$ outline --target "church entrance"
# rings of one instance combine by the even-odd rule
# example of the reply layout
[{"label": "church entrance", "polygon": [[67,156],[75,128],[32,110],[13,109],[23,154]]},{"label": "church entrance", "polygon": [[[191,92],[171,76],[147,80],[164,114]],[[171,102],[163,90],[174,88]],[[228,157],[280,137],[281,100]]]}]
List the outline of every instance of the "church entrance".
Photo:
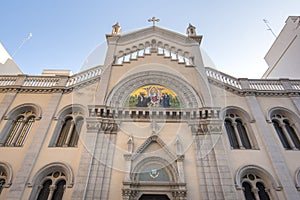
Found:
[{"label": "church entrance", "polygon": [[170,200],[167,195],[159,195],[146,194],[142,195],[139,199],[140,200]]}]

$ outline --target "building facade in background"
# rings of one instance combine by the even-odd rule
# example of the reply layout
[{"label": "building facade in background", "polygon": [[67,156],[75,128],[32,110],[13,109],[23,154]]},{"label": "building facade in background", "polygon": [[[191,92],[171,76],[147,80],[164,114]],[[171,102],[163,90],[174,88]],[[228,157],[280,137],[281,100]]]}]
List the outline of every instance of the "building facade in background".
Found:
[{"label": "building facade in background", "polygon": [[263,78],[282,78],[299,79],[300,75],[300,66],[299,68],[300,58],[299,54],[300,50],[300,30],[299,25],[300,27],[300,16],[291,16],[287,18],[285,25],[268,52],[265,57],[265,59],[269,67],[265,73],[264,72]]},{"label": "building facade in background", "polygon": [[300,198],[300,96],[300,80],[276,79],[238,79],[206,66],[200,48],[202,36],[196,34],[195,26],[189,25],[185,36],[154,25],[126,34],[122,34],[120,24],[115,24],[111,34],[107,34],[107,49],[104,64],[73,75],[66,71],[46,71],[42,76],[14,75],[1,75],[0,80],[0,199],[43,199],[58,199],[165,200],[192,200],[239,199],[254,200],[295,200]]}]

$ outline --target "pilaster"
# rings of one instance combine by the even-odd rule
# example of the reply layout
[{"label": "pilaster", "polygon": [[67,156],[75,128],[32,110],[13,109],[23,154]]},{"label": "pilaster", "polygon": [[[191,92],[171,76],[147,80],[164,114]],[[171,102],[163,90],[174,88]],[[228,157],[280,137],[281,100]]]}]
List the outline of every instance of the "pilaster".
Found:
[{"label": "pilaster", "polygon": [[198,174],[202,199],[210,200],[217,199],[237,199],[236,193],[234,189],[234,183],[232,177],[232,175],[228,161],[228,156],[226,153],[224,145],[221,138],[222,130],[222,126],[221,122],[200,122],[198,128],[192,128],[193,135],[194,139],[194,145],[196,153],[197,164]]},{"label": "pilaster", "polygon": [[114,62],[115,57],[114,57],[118,39],[121,37],[119,36],[115,36],[109,35],[107,36],[107,40],[108,46],[106,56],[104,63],[104,69],[99,82],[99,86],[95,94],[96,94],[96,104],[102,105],[104,102],[105,101],[108,90],[110,79],[112,69],[112,65]]},{"label": "pilaster", "polygon": [[300,96],[291,96],[290,98],[292,101],[297,110],[297,114],[300,114]]},{"label": "pilaster", "polygon": [[9,93],[5,93],[5,96],[0,104],[0,119],[4,119],[3,118],[5,114],[8,110],[13,102],[17,94],[16,92],[7,92]]},{"label": "pilaster", "polygon": [[7,194],[7,199],[10,200],[22,199],[24,192],[26,188],[26,184],[28,181],[36,162],[39,155],[40,150],[44,144],[44,141],[47,134],[53,118],[61,99],[62,93],[53,93],[51,98],[45,110],[42,118],[39,123],[39,126],[36,133],[30,133],[35,135],[34,136],[31,144],[18,172],[16,173],[15,178],[8,195]]},{"label": "pilaster", "polygon": [[269,158],[272,163],[274,170],[278,177],[282,185],[284,194],[287,199],[292,200],[296,200],[300,198],[299,194],[296,189],[295,185],[293,182],[293,178],[290,173],[284,158],[280,150],[279,149],[273,133],[270,129],[267,123],[261,107],[258,101],[255,96],[246,96],[247,101],[254,117],[256,119],[257,127],[262,138],[266,151],[269,156]]},{"label": "pilaster", "polygon": [[108,199],[110,182],[111,177],[112,164],[116,139],[116,134],[118,127],[112,120],[99,119],[91,118],[87,118],[87,134],[85,142],[87,148],[83,153],[81,158],[78,175],[73,194],[72,195],[72,199],[84,199],[88,200],[99,199]]}]

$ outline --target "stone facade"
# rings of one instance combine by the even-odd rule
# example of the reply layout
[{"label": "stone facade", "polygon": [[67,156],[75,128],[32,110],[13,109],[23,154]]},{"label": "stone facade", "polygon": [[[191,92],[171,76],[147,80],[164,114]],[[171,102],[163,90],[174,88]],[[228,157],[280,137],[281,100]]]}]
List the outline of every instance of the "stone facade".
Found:
[{"label": "stone facade", "polygon": [[279,79],[269,80],[238,79],[211,68],[205,67],[199,46],[203,37],[196,34],[194,26],[189,25],[186,36],[155,26],[122,35],[118,24],[118,30],[106,35],[108,47],[104,64],[71,76],[61,74],[54,76],[30,76],[24,75],[0,77],[0,113],[1,117],[0,130],[0,199],[102,199],[125,200],[166,199],[174,200],[257,199],[288,200],[300,198],[299,190],[300,174],[300,117],[300,80]]}]

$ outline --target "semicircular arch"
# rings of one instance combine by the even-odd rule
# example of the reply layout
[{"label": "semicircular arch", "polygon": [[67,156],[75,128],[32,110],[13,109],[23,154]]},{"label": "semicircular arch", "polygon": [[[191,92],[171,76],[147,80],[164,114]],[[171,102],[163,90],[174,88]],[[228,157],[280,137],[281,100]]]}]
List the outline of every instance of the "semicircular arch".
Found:
[{"label": "semicircular arch", "polygon": [[197,93],[193,87],[184,80],[173,74],[157,71],[145,71],[134,74],[130,75],[119,82],[111,91],[105,101],[105,104],[114,107],[123,107],[130,94],[137,89],[145,85],[158,84],[168,88],[174,91],[178,96],[180,102],[184,108],[192,108],[205,107],[204,102],[202,97]]},{"label": "semicircular arch", "polygon": [[237,171],[235,177],[235,184],[237,189],[242,189],[242,179],[247,173],[251,173],[255,174],[259,176],[269,184],[276,190],[280,190],[282,189],[282,185],[280,183],[275,177],[262,167],[254,165],[247,165],[240,167]]},{"label": "semicircular arch", "polygon": [[177,182],[178,177],[178,173],[175,167],[166,160],[160,157],[150,157],[143,159],[143,160],[136,164],[131,173],[131,179],[134,181],[139,181],[139,178],[140,174],[144,173],[146,171],[142,171],[145,170],[147,166],[154,164],[161,166],[161,169],[164,169],[167,174],[168,174],[169,178],[169,182]]}]

